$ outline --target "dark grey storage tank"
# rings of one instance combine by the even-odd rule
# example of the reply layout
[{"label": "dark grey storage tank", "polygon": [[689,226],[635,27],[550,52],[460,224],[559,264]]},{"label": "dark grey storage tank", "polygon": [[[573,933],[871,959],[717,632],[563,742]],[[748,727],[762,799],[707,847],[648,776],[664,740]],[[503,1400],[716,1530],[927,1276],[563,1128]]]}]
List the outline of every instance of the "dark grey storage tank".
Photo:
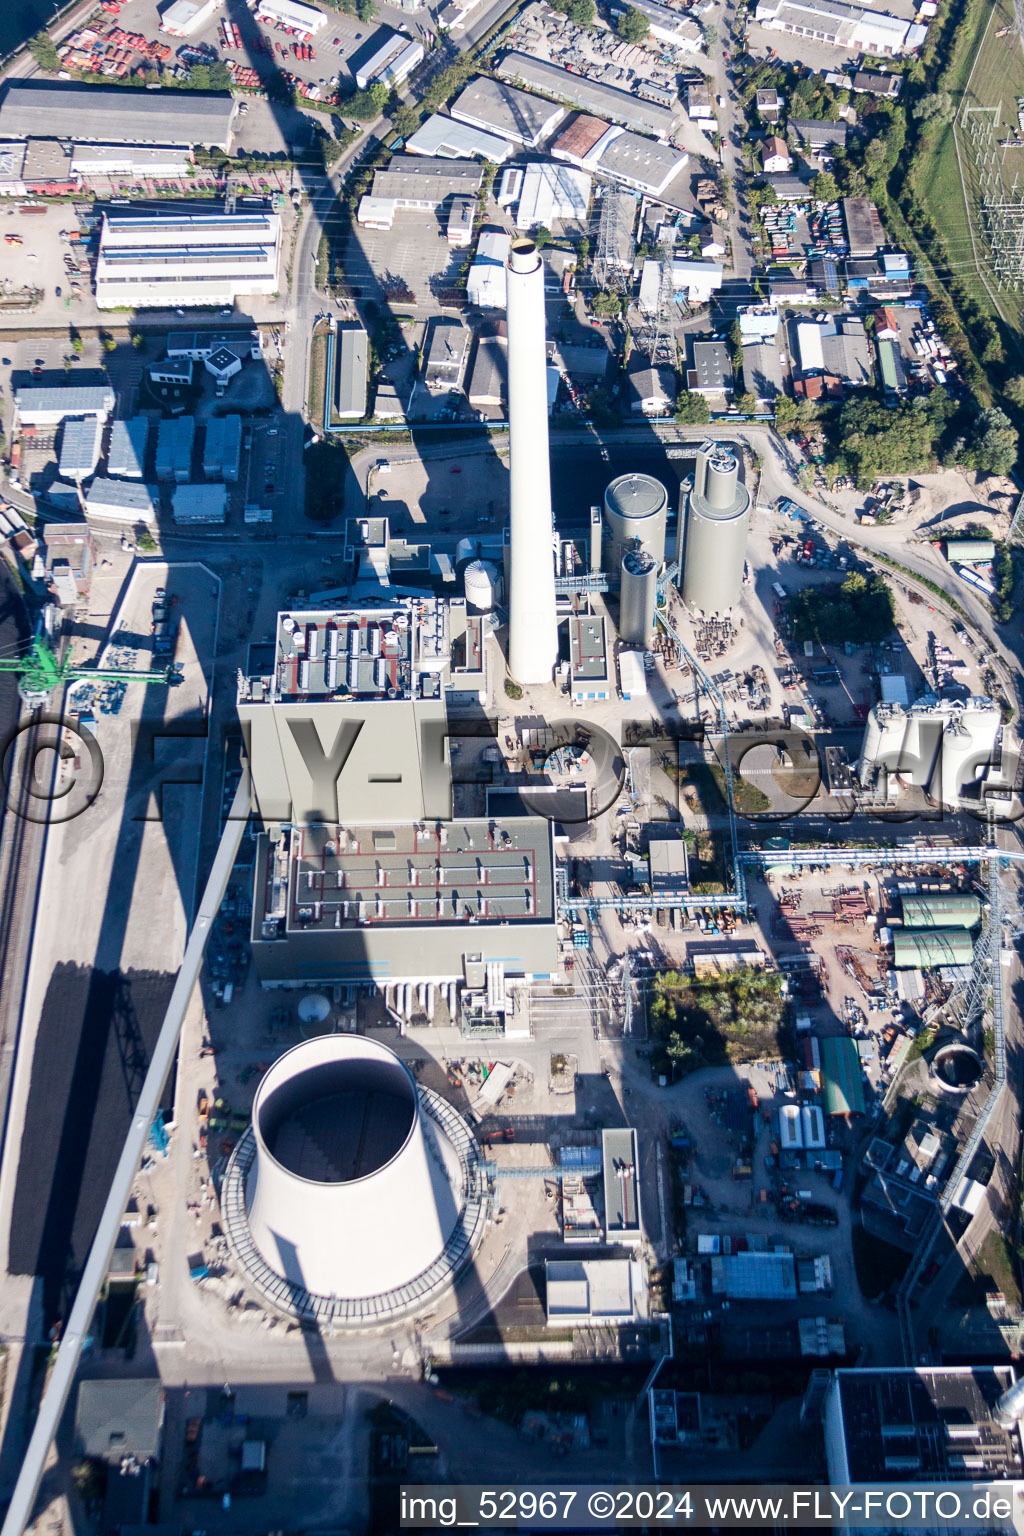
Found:
[{"label": "dark grey storage tank", "polygon": [[638,543],[649,554],[658,567],[664,562],[668,494],[661,482],[646,473],[620,475],[607,486],[604,496],[604,517],[608,532],[605,550],[605,569],[613,576],[619,573],[623,553]]},{"label": "dark grey storage tank", "polygon": [[619,635],[622,641],[628,645],[649,648],[654,637],[658,568],[651,556],[642,547],[626,551],[621,563]]},{"label": "dark grey storage tank", "polygon": [[750,512],[750,494],[739,480],[739,460],[731,448],[710,441],[702,445],[696,456],[694,484],[687,501],[681,594],[687,606],[710,613],[727,611],[738,602],[741,590]]}]

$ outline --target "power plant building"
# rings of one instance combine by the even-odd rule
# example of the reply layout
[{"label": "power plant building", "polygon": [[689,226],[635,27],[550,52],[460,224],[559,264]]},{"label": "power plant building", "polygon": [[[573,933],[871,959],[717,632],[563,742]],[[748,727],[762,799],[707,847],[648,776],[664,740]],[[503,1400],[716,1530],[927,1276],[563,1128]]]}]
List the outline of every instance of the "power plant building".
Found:
[{"label": "power plant building", "polygon": [[824,1431],[829,1483],[873,1487],[889,1482],[952,1485],[990,1481],[1020,1482],[1023,1469],[1014,1368],[1003,1366],[928,1366],[840,1369],[832,1375],[824,1402]]},{"label": "power plant building", "polygon": [[681,504],[679,525],[685,539],[679,558],[682,571],[681,596],[688,607],[706,613],[726,612],[738,602],[741,590],[750,513],[750,494],[739,479],[739,460],[731,448],[707,440],[697,451],[693,487],[682,492],[681,501],[685,501],[685,519]]},{"label": "power plant building", "polygon": [[550,975],[557,969],[552,823],[540,816],[454,821],[448,717],[468,691],[484,689],[482,620],[461,602],[405,599],[388,606],[280,614],[273,658],[254,662],[239,683],[238,705],[264,834],[258,838],[252,924],[253,951],[259,975],[269,985],[369,980],[469,981],[476,965],[495,965],[511,976]]}]

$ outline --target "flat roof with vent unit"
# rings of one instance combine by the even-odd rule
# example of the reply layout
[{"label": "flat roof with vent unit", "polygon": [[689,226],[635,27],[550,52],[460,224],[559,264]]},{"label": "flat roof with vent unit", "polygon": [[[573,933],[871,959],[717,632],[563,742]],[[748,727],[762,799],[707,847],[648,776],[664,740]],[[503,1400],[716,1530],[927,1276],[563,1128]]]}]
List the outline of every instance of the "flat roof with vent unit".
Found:
[{"label": "flat roof with vent unit", "polygon": [[83,84],[12,80],[7,83],[0,106],[0,138],[58,138],[80,142],[212,146],[229,149],[235,104],[231,95],[172,90],[155,91]]},{"label": "flat roof with vent unit", "polygon": [[975,1480],[1018,1480],[1022,1475],[1020,1427],[1002,1428],[994,1420],[993,1409],[1015,1378],[1011,1366],[941,1367],[842,1369],[834,1373],[825,1404],[825,1437],[830,1481],[837,1484],[969,1482]]},{"label": "flat roof with vent unit", "polygon": [[638,1245],[642,1239],[638,1144],[637,1131],[631,1127],[602,1130],[602,1167],[605,1208],[605,1238],[609,1244]]}]

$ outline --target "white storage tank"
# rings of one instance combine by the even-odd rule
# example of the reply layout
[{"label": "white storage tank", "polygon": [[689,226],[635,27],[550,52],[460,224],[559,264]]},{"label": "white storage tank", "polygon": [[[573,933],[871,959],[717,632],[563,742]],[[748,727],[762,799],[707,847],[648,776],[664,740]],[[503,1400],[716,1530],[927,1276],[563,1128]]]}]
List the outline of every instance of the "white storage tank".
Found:
[{"label": "white storage tank", "polygon": [[468,606],[475,611],[482,613],[490,612],[494,606],[497,583],[497,569],[489,563],[481,560],[474,560],[465,569],[463,575],[465,596]]}]

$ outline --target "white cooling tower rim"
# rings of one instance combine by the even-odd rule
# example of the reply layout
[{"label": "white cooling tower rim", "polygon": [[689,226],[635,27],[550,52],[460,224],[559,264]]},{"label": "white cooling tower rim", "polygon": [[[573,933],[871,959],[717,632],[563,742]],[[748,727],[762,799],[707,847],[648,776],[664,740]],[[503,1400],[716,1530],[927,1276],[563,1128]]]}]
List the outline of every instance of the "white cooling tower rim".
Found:
[{"label": "white cooling tower rim", "polygon": [[262,1112],[268,1097],[286,1083],[328,1064],[347,1060],[354,1063],[372,1061],[401,1072],[407,1083],[412,1111],[408,1130],[401,1144],[390,1157],[359,1177],[341,1182],[354,1185],[374,1178],[401,1156],[415,1132],[417,1085],[408,1065],[384,1044],[366,1036],[354,1035],[322,1035],[296,1044],[275,1061],[265,1074],[254,1097],[250,1127],[261,1159],[265,1158],[297,1182],[321,1186],[328,1182],[321,1178],[310,1179],[281,1163],[265,1141],[261,1127]]}]

